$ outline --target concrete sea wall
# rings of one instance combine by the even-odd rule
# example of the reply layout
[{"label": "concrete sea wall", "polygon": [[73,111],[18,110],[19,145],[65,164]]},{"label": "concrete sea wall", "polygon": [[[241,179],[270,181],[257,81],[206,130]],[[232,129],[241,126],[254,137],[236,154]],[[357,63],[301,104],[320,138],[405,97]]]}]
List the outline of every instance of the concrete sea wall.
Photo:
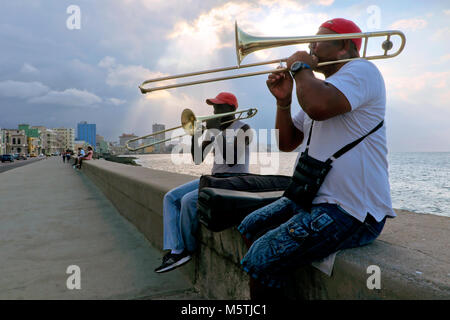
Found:
[{"label": "concrete sea wall", "polygon": [[[450,218],[431,215],[426,215],[397,210],[398,218],[389,219],[380,237],[372,245],[340,251],[336,258],[332,278],[311,266],[301,267],[295,272],[289,294],[292,298],[299,299],[450,299],[450,249],[449,245],[450,225]],[[163,228],[162,205],[164,194],[173,188],[196,178],[196,177],[132,166],[101,160],[83,161],[83,173],[93,181],[111,201],[121,214],[137,227],[156,248],[162,250]],[[245,254],[247,249],[238,231],[234,228],[215,233],[200,225],[198,237],[200,246],[192,262],[180,268],[204,296],[213,299],[249,299],[248,275],[241,269],[239,262]],[[381,289],[368,289],[367,282],[374,272],[367,269],[373,265],[378,266],[381,273]],[[160,263],[156,260],[154,268]]]}]

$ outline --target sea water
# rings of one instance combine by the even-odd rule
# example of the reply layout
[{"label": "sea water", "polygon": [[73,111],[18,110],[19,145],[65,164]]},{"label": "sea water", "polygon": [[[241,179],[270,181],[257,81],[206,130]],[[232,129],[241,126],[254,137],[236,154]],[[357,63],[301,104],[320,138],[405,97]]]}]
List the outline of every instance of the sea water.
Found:
[{"label": "sea water", "polygon": [[[390,184],[393,207],[414,212],[439,215],[450,217],[450,152],[428,153],[393,152],[388,155]],[[144,167],[161,170],[198,176],[211,173],[213,158],[212,154],[208,155],[203,164],[194,165],[190,154],[177,155],[165,154],[153,154],[151,155],[136,155],[136,162]],[[269,174],[292,175],[297,153],[277,153],[252,153],[251,157],[250,172],[260,174]]]}]

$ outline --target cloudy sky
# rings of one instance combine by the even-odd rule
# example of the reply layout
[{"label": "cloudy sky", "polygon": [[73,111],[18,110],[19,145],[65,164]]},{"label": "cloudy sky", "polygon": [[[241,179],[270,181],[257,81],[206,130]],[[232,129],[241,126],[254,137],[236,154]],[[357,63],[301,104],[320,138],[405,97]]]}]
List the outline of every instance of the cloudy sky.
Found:
[{"label": "cloudy sky", "polygon": [[[169,127],[178,126],[181,112],[184,108],[190,108],[198,115],[211,114],[211,108],[204,101],[222,91],[234,92],[239,100],[240,108],[257,107],[260,113],[248,122],[255,128],[274,128],[275,104],[265,85],[266,75],[157,92],[145,95],[140,93],[137,86],[144,80],[159,76],[235,65],[234,21],[247,33],[263,36],[302,36],[315,34],[319,25],[327,19],[335,17],[344,17],[355,21],[363,31],[398,29],[405,33],[407,40],[406,48],[399,57],[374,62],[384,75],[387,91],[387,110],[386,119],[389,147],[391,151],[450,151],[450,26],[450,2],[434,0],[425,1],[261,0],[178,0],[17,0],[2,2],[0,14],[0,128],[16,128],[20,122],[51,127],[73,127],[82,120],[97,124],[97,132],[110,141],[116,141],[122,133],[145,134],[151,132],[152,123],[162,123]],[[288,56],[303,46],[288,46],[254,53],[245,58],[243,64]],[[76,5],[80,10],[79,27],[76,17],[71,5]],[[375,55],[379,44],[375,41],[369,47]]]}]

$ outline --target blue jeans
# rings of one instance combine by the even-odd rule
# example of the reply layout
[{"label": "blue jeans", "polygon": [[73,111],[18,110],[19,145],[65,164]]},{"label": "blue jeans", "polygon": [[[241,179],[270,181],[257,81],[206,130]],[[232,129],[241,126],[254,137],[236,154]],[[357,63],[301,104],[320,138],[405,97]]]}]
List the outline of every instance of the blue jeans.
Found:
[{"label": "blue jeans", "polygon": [[368,214],[365,223],[361,222],[350,215],[337,205],[328,203],[313,205],[310,213],[301,209],[297,204],[286,197],[282,197],[278,200],[253,212],[242,221],[238,228],[239,232],[249,240],[254,241],[249,250],[241,262],[244,270],[264,285],[271,287],[281,287],[285,285],[290,273],[300,266],[324,258],[338,250],[361,246],[371,243],[380,234],[385,223],[385,219],[378,223],[373,217]]},{"label": "blue jeans", "polygon": [[194,235],[198,227],[197,207],[199,179],[197,179],[182,185],[169,191],[164,197],[163,204],[163,219],[164,227],[163,250],[171,249],[178,250],[186,249],[190,252],[194,251],[196,247],[196,240]]}]

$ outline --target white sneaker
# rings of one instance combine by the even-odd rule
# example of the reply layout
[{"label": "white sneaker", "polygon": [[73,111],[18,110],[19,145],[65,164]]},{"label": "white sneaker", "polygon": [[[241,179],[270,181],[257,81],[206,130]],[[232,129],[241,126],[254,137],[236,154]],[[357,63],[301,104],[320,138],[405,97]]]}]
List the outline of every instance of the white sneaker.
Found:
[{"label": "white sneaker", "polygon": [[178,254],[174,254],[170,253],[170,252],[163,257],[163,262],[160,267],[156,268],[154,271],[158,273],[161,273],[170,271],[186,263],[191,260],[191,257],[186,249],[182,253]]}]

